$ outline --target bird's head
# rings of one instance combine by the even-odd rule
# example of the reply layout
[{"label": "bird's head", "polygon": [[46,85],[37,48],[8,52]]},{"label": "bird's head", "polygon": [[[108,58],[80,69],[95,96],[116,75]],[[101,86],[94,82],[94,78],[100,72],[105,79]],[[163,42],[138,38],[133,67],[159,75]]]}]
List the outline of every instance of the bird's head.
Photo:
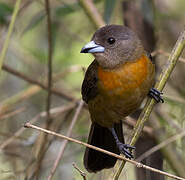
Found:
[{"label": "bird's head", "polygon": [[141,43],[141,42],[137,36],[133,31],[126,27],[121,25],[107,25],[97,30],[93,36],[90,42],[88,43],[82,48],[81,53],[92,53],[97,61],[101,67],[109,69],[112,69],[118,67],[119,65],[124,63],[128,61],[132,61],[137,59],[140,58],[144,51],[144,49]]}]

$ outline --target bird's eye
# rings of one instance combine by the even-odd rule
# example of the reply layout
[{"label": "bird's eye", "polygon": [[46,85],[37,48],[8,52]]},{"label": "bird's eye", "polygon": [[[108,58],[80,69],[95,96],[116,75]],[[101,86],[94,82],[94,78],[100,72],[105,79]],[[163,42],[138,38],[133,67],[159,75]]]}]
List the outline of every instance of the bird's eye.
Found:
[{"label": "bird's eye", "polygon": [[115,43],[115,39],[113,37],[109,37],[111,38],[108,38],[107,42],[110,44],[114,44]]}]

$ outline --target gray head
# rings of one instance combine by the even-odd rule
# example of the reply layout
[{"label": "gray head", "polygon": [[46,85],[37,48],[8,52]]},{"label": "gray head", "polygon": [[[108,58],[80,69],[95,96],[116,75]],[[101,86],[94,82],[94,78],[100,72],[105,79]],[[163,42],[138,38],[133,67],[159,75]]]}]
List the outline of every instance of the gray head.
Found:
[{"label": "gray head", "polygon": [[101,67],[111,69],[115,68],[127,61],[134,61],[134,60],[139,58],[144,53],[144,49],[141,43],[141,42],[137,36],[133,31],[126,27],[121,25],[108,25],[103,27],[96,31],[92,38],[92,40],[82,48],[81,53],[92,53]]}]

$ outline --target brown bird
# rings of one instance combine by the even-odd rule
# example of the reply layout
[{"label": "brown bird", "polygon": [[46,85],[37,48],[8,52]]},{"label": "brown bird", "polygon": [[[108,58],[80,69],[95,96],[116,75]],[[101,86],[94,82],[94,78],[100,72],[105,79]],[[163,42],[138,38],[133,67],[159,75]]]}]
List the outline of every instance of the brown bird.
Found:
[{"label": "brown bird", "polygon": [[[138,109],[144,98],[148,95],[153,98],[158,102],[163,102],[160,92],[153,88],[155,72],[155,65],[145,51],[139,39],[135,33],[127,27],[119,25],[108,25],[97,30],[93,36],[91,41],[82,48],[81,53],[92,53],[95,59],[90,65],[87,70],[85,76],[82,86],[82,98],[88,105],[92,123],[88,140],[89,144],[99,147],[117,154],[123,153],[128,158],[133,158],[132,151],[133,147],[124,143],[121,119],[122,119]],[[116,162],[116,158],[92,149],[86,148],[84,159],[85,168],[90,172],[96,172],[106,168],[110,168],[114,166]]]}]

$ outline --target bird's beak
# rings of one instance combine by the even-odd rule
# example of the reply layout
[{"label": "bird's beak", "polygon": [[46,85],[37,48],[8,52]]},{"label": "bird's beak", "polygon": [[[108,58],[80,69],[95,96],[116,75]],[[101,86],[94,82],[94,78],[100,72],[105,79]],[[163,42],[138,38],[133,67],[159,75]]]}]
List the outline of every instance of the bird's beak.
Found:
[{"label": "bird's beak", "polygon": [[105,48],[103,46],[99,45],[98,45],[93,41],[92,41],[88,43],[81,49],[81,53],[97,53],[104,52]]}]

